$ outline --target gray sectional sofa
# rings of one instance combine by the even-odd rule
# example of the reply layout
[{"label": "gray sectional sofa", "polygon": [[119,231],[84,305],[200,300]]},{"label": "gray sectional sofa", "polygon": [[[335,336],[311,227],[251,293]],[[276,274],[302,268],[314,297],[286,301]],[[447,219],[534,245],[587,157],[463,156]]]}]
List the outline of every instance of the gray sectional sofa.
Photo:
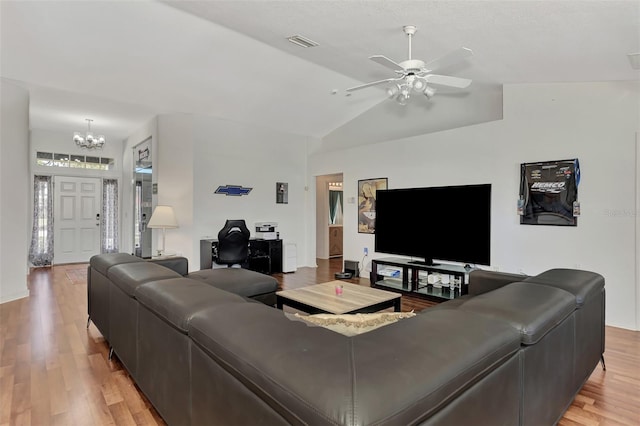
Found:
[{"label": "gray sectional sofa", "polygon": [[533,277],[478,271],[470,273],[470,295],[425,310],[416,316],[357,336],[347,337],[321,327],[311,327],[299,321],[291,321],[280,311],[245,295],[233,294],[234,286],[215,287],[212,282],[182,276],[175,264],[162,266],[120,254],[94,256],[89,267],[89,318],[102,324],[99,328],[144,394],[169,425],[269,425],[274,424],[389,425],[550,425],[556,423],[604,354],[604,278],[596,273],[558,268]]}]

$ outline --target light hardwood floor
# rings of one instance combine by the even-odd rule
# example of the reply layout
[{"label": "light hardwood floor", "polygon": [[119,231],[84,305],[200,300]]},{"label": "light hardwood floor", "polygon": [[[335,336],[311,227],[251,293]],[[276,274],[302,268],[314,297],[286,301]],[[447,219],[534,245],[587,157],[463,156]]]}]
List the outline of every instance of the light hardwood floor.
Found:
[{"label": "light hardwood floor", "polygon": [[[30,276],[30,297],[0,305],[0,425],[152,425],[165,424],[131,380],[115,357],[109,362],[107,344],[92,324],[87,330],[86,265],[64,265],[51,268],[35,269]],[[607,364],[606,373],[598,366],[559,424],[564,425],[640,425],[640,333],[607,326],[605,359]],[[295,274],[275,274],[282,289],[290,289],[333,280],[333,274],[341,268],[341,258],[329,261],[319,261],[319,268],[300,268]],[[420,299],[403,297],[403,311],[424,309],[433,304]],[[368,279],[360,278],[349,281],[368,286]]]}]

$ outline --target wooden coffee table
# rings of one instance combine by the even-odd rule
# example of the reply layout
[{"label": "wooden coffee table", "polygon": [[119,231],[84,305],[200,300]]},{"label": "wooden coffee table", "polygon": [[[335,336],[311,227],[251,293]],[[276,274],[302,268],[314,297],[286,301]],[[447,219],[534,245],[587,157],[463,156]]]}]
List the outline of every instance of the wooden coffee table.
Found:
[{"label": "wooden coffee table", "polygon": [[[277,303],[277,308],[282,310],[284,305],[312,314],[320,313],[343,314],[374,312],[393,307],[396,312],[401,312],[401,294],[340,281],[333,281],[297,289],[280,291],[276,293]],[[336,286],[342,286],[342,295],[336,295]]]}]

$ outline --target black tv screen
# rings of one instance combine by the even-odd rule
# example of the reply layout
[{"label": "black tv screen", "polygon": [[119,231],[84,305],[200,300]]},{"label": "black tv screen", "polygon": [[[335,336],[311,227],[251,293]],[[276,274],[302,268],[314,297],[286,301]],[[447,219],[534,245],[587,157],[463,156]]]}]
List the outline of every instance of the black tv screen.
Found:
[{"label": "black tv screen", "polygon": [[434,260],[451,261],[472,264],[490,265],[491,209],[491,184],[380,190],[376,192],[375,252],[422,258],[427,265],[433,264]]}]

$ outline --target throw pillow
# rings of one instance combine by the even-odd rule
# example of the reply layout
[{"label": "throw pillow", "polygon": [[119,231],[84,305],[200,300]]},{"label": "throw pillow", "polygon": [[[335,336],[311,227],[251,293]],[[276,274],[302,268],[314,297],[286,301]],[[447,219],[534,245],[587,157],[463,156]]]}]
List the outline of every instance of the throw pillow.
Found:
[{"label": "throw pillow", "polygon": [[323,327],[346,336],[352,336],[365,333],[376,329],[386,325],[394,323],[401,319],[412,317],[416,315],[413,311],[409,312],[376,313],[366,314],[351,314],[339,315],[327,314],[305,315],[295,314],[296,317],[308,323]]}]

